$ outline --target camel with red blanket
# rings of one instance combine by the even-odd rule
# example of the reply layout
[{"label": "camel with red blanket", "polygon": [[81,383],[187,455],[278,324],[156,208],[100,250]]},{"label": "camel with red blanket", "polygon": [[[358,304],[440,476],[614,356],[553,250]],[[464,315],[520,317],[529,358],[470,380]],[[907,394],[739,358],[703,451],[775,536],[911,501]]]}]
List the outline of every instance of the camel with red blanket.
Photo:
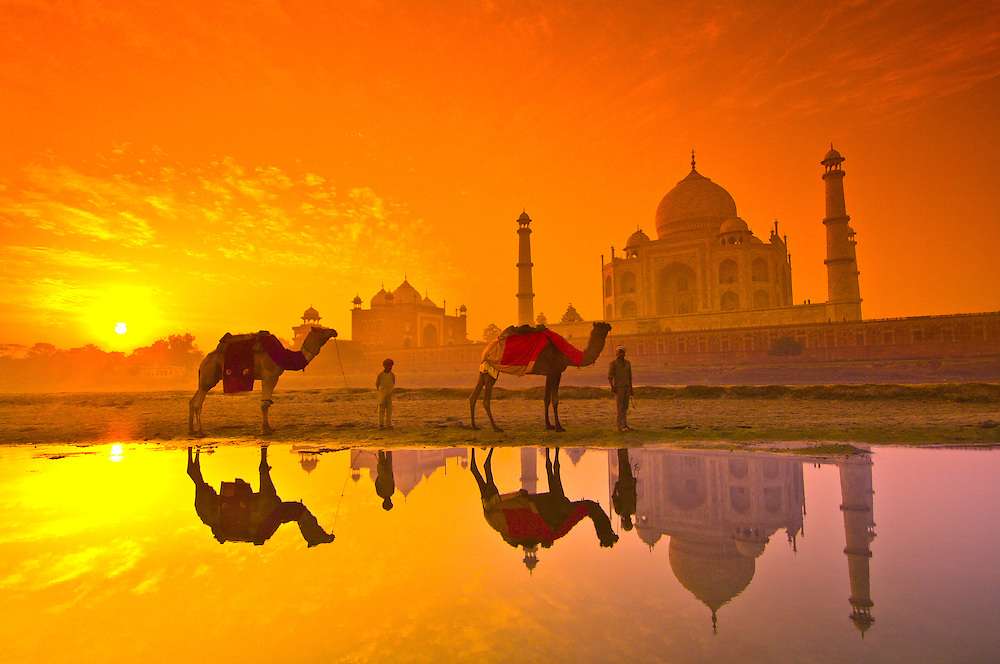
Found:
[{"label": "camel with red blanket", "polygon": [[228,333],[221,338],[216,349],[206,355],[199,368],[198,389],[189,402],[189,433],[193,436],[203,436],[201,412],[207,394],[221,379],[225,393],[252,391],[254,380],[260,380],[261,387],[262,435],[272,433],[268,418],[268,410],[273,402],[272,396],[278,380],[285,370],[303,370],[328,340],[337,336],[337,332],[331,328],[315,326],[310,331],[302,343],[301,351],[286,350],[274,335],[263,331],[253,334],[232,335]]},{"label": "camel with red blanket", "polygon": [[611,547],[620,539],[614,532],[608,515],[597,502],[590,500],[571,501],[565,496],[560,473],[559,450],[557,446],[553,465],[549,448],[545,448],[545,466],[548,485],[548,492],[531,494],[524,490],[501,494],[494,481],[492,470],[493,447],[490,449],[484,462],[485,480],[477,465],[475,448],[472,450],[470,468],[480,490],[484,516],[488,523],[511,546],[524,548],[526,555],[524,562],[531,570],[537,563],[536,551],[539,545],[545,548],[551,547],[556,540],[564,536],[578,523],[586,518],[590,518],[601,547]]},{"label": "camel with red blanket", "polygon": [[[471,428],[478,429],[475,420],[476,403],[482,392],[484,408],[494,430],[503,431],[496,424],[491,411],[492,391],[500,373],[542,375],[546,377],[544,396],[546,430],[565,431],[558,417],[559,387],[563,372],[570,366],[588,366],[594,364],[603,350],[611,326],[604,322],[595,322],[586,347],[581,352],[557,333],[543,326],[510,326],[484,349],[478,382],[470,398]],[[550,403],[554,418],[554,425],[550,422],[549,413]]]}]

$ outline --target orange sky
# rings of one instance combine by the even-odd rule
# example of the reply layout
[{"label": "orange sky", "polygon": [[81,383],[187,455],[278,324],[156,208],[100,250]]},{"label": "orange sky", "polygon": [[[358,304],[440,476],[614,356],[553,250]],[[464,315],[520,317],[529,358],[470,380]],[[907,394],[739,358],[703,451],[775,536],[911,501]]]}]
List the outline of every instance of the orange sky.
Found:
[{"label": "orange sky", "polygon": [[[524,206],[534,219],[536,309],[556,319],[571,300],[587,318],[599,315],[599,256],[640,225],[649,233],[658,199],[688,171],[688,150],[697,147],[699,171],[726,187],[758,236],[778,217],[791,240],[795,301],[825,299],[821,158],[831,139],[846,156],[848,209],[857,230],[865,317],[1000,309],[996,261],[1000,225],[994,198],[1000,187],[992,147],[1000,143],[1000,10],[995,3],[796,3],[783,10],[770,3],[418,3],[157,3],[39,2],[14,0],[0,4],[0,116],[0,342],[131,347],[171,332],[191,330],[205,348],[226,330],[270,329],[285,336],[305,306],[315,305],[332,325],[348,334],[350,298],[398,285],[404,275],[438,302],[469,305],[472,338],[489,322],[506,325],[515,319],[515,219]],[[128,322],[130,333],[119,340],[110,331],[117,320]]]}]

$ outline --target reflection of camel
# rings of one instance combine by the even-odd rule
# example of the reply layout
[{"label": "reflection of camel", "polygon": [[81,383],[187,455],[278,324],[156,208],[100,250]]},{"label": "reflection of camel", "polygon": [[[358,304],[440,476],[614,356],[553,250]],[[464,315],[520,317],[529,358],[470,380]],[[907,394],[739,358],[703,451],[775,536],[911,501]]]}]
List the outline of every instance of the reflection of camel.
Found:
[{"label": "reflection of camel", "polygon": [[[544,375],[546,379],[544,397],[546,429],[564,430],[560,422],[558,413],[560,381],[563,373],[571,363],[567,356],[550,341],[538,354],[532,366],[526,373],[534,375]],[[475,417],[476,403],[481,393],[483,393],[483,405],[494,431],[502,431],[495,422],[491,410],[492,391],[500,372],[519,373],[515,369],[500,365],[486,358],[491,355],[491,347],[501,343],[501,338],[492,342],[484,351],[484,364],[488,364],[496,377],[486,370],[481,370],[478,381],[470,398],[470,414],[471,428],[476,429]],[[603,350],[611,326],[603,322],[595,322],[587,345],[583,351],[582,360],[578,366],[588,366],[594,364]],[[550,422],[549,413],[551,403],[555,425]]]},{"label": "reflection of camel", "polygon": [[[189,434],[194,435],[203,435],[201,416],[202,407],[208,392],[223,378],[226,344],[246,340],[258,336],[254,334],[247,335],[226,335],[213,352],[208,353],[201,363],[199,370],[198,389],[189,404]],[[260,346],[259,341],[253,348],[252,379],[261,381],[262,434],[268,434],[272,431],[268,419],[268,409],[273,402],[272,397],[278,379],[284,371]],[[328,340],[337,336],[337,332],[331,328],[313,327],[302,343],[301,352],[307,364],[315,357]]]},{"label": "reflection of camel", "polygon": [[263,545],[276,531],[281,524],[293,521],[297,522],[303,538],[310,547],[334,541],[334,535],[326,533],[312,514],[301,502],[283,502],[278,496],[270,476],[270,467],[267,463],[267,447],[262,447],[259,467],[260,479],[259,493],[253,493],[248,483],[240,479],[230,482],[223,482],[218,493],[203,480],[200,465],[200,448],[193,457],[190,446],[188,452],[187,473],[195,484],[195,509],[200,519],[210,527],[216,539],[221,543],[227,541],[251,542],[256,545]]},{"label": "reflection of camel", "polygon": [[493,478],[492,467],[492,447],[484,462],[485,481],[476,464],[475,448],[472,452],[471,469],[479,487],[486,521],[513,547],[523,546],[526,552],[525,564],[531,569],[537,562],[534,553],[539,545],[546,548],[551,547],[554,541],[564,536],[584,517],[590,517],[602,547],[612,547],[618,539],[612,529],[610,519],[597,502],[590,500],[570,501],[564,494],[560,473],[559,448],[556,448],[554,465],[547,447],[545,451],[546,471],[549,492],[532,494],[524,490],[500,495]]}]

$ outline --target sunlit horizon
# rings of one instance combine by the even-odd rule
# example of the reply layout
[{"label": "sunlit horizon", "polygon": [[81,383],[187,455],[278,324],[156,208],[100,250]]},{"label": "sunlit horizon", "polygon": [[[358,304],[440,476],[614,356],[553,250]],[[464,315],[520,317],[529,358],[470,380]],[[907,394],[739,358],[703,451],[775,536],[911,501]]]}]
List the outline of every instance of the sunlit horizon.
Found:
[{"label": "sunlit horizon", "polygon": [[448,3],[402,9],[365,5],[330,9],[319,3],[175,5],[153,9],[26,2],[1,10],[15,39],[3,46],[0,75],[9,96],[0,114],[10,129],[0,167],[0,343],[132,350],[172,334],[193,333],[203,349],[225,333],[267,329],[285,338],[310,304],[348,339],[351,301],[408,280],[435,301],[468,306],[470,339],[489,325],[515,323],[515,218],[525,208],[534,220],[535,310],[556,321],[570,302],[588,319],[601,318],[599,261],[639,226],[651,234],[656,203],[688,170],[689,151],[697,149],[699,170],[732,193],[740,215],[759,236],[778,218],[794,259],[794,302],[825,300],[822,155],[832,141],[844,153],[848,212],[856,229],[865,318],[998,310],[1000,294],[982,286],[996,276],[992,248],[1000,239],[992,205],[998,177],[988,150],[1000,137],[994,113],[1000,94],[1000,17],[987,3],[940,7],[899,5],[707,8],[698,3],[634,7]]}]

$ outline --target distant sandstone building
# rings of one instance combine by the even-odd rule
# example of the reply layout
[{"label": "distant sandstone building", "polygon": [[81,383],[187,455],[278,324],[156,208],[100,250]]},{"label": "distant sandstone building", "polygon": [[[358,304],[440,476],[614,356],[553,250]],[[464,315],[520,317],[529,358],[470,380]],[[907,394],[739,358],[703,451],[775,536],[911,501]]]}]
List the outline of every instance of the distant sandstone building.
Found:
[{"label": "distant sandstone building", "polygon": [[453,315],[448,315],[443,305],[439,306],[427,296],[423,296],[405,279],[395,290],[388,292],[382,287],[370,300],[370,309],[362,309],[363,301],[359,295],[354,298],[352,314],[352,340],[363,347],[392,349],[415,348],[431,348],[469,343],[467,336],[467,310],[465,305],[459,306]]},{"label": "distant sandstone building", "polygon": [[822,161],[826,191],[826,213],[828,300],[824,303],[794,305],[792,297],[792,265],[786,238],[779,234],[776,220],[766,241],[757,237],[738,213],[734,198],[722,187],[697,171],[693,152],[690,173],[664,196],[655,213],[656,240],[639,228],[627,238],[622,256],[612,246],[610,263],[602,261],[604,319],[625,322],[615,325],[618,333],[645,333],[671,329],[733,328],[772,325],[856,321],[861,319],[861,301],[855,250],[855,235],[847,215],[843,185],[843,156],[832,147]]}]

